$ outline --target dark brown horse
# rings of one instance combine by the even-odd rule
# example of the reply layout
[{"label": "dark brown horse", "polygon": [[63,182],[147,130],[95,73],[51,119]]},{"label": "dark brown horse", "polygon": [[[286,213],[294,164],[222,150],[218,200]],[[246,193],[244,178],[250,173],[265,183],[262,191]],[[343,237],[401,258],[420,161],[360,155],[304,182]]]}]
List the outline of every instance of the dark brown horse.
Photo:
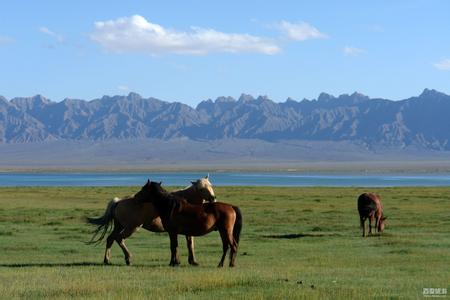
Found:
[{"label": "dark brown horse", "polygon": [[214,230],[218,230],[222,239],[223,249],[223,253],[218,266],[223,267],[224,260],[227,254],[228,248],[231,248],[230,257],[230,267],[234,267],[242,224],[242,216],[239,208],[225,203],[216,202],[210,203],[206,203],[200,206],[190,204],[183,198],[168,192],[162,188],[160,183],[152,182],[148,181],[146,185],[142,187],[140,193],[144,193],[153,203],[160,215],[164,226],[170,237],[171,256],[170,265],[175,266],[180,264],[178,253],[178,242],[177,235],[182,234],[192,236],[199,236],[204,235]]},{"label": "dark brown horse", "polygon": [[[103,239],[110,228],[114,228],[107,238],[104,260],[104,264],[110,264],[111,248],[115,240],[118,243],[124,254],[127,265],[131,264],[131,254],[125,244],[125,240],[141,227],[152,232],[164,232],[165,230],[158,213],[153,204],[146,199],[141,198],[142,194],[138,193],[134,195],[123,199],[116,198],[108,203],[105,212],[102,217],[94,218],[88,218],[89,223],[98,226],[93,236],[89,243],[98,243]],[[184,189],[172,192],[173,194],[185,198],[188,202],[196,205],[200,205],[205,201],[213,202],[216,198],[210,182],[207,176],[196,181],[192,181],[192,185]],[[187,245],[189,251],[188,262],[192,265],[198,265],[194,253],[194,241],[192,236],[186,235]]]},{"label": "dark brown horse", "polygon": [[369,234],[372,234],[372,224],[375,220],[375,227],[378,232],[383,232],[385,226],[385,222],[386,218],[383,214],[383,210],[380,197],[374,193],[362,193],[358,198],[357,207],[358,205],[358,210],[360,218],[360,225],[363,231],[363,238],[365,235],[365,220],[369,218]]}]

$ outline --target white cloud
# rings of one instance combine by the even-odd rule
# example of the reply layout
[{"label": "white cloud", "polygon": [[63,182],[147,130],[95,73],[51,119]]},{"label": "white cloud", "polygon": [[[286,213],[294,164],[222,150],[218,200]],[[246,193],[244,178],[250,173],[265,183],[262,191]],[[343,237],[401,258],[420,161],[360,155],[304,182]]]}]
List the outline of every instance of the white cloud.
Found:
[{"label": "white cloud", "polygon": [[438,62],[433,64],[435,68],[439,69],[440,70],[449,71],[450,69],[450,59],[444,59]]},{"label": "white cloud", "polygon": [[52,31],[46,27],[40,27],[39,30],[40,32],[45,34],[49,36],[54,38],[59,43],[63,43],[64,41],[64,37],[61,35]]},{"label": "white cloud", "polygon": [[11,38],[7,36],[1,36],[0,34],[0,46],[2,45],[6,45],[14,42],[15,41]]},{"label": "white cloud", "polygon": [[304,22],[296,23],[291,23],[286,21],[282,21],[275,25],[275,28],[279,29],[288,39],[298,41],[304,41],[310,39],[321,39],[328,38],[328,36],[320,31],[315,27],[309,24]]},{"label": "white cloud", "polygon": [[383,27],[379,25],[373,25],[369,27],[369,30],[376,33],[381,33],[385,31]]},{"label": "white cloud", "polygon": [[348,56],[357,56],[365,53],[366,51],[364,49],[348,46],[347,46],[343,48],[343,53]]},{"label": "white cloud", "polygon": [[120,85],[116,88],[119,90],[123,92],[125,92],[129,91],[129,87],[125,85]]},{"label": "white cloud", "polygon": [[281,51],[280,47],[273,41],[269,39],[247,34],[225,33],[211,29],[193,27],[188,31],[179,31],[171,29],[167,29],[157,24],[148,22],[144,17],[137,15],[129,17],[123,17],[118,19],[101,22],[95,22],[95,29],[90,35],[91,39],[99,44],[108,51],[119,53],[133,52],[134,53],[144,53],[152,55],[167,54],[165,53],[180,54],[203,55],[211,53],[227,52],[228,53],[259,53],[271,55]]}]

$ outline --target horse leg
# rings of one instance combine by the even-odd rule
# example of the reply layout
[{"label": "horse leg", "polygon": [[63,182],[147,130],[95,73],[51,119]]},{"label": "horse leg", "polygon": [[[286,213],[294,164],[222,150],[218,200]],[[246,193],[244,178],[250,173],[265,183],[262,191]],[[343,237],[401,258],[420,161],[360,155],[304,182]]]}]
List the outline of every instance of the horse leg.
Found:
[{"label": "horse leg", "polygon": [[377,216],[375,219],[375,232],[378,232],[378,227],[379,219]]},{"label": "horse leg", "polygon": [[105,252],[104,257],[104,264],[111,264],[110,258],[111,256],[111,249],[113,242],[114,244],[115,236],[116,232],[112,232],[108,237],[107,240]]},{"label": "horse leg", "polygon": [[172,266],[176,266],[180,265],[180,261],[178,255],[178,244],[177,233],[170,232],[169,234],[170,238],[171,257],[170,264],[168,265]]},{"label": "horse leg", "polygon": [[374,216],[370,216],[369,219],[369,235],[372,235],[372,223],[374,218],[372,217]]},{"label": "horse leg", "polygon": [[227,233],[224,229],[220,229],[222,230],[219,230],[222,241],[223,249],[223,253],[220,261],[218,265],[218,267],[223,267],[224,261],[228,250],[229,244]]},{"label": "horse leg", "polygon": [[104,264],[111,264],[110,258],[111,256],[111,247],[115,240],[117,235],[120,231],[122,229],[120,224],[115,222],[113,231],[111,232],[107,238],[105,253],[104,258]]},{"label": "horse leg", "polygon": [[362,229],[363,233],[362,236],[365,237],[365,219],[364,217],[360,217],[360,225]]},{"label": "horse leg", "polygon": [[131,258],[132,256],[125,244],[125,239],[132,235],[135,232],[136,228],[124,228],[119,234],[116,239],[117,244],[118,243],[122,250],[125,256],[125,261],[127,265],[130,265],[131,263]]},{"label": "horse leg", "polygon": [[194,249],[194,237],[186,235],[186,240],[189,254],[188,256],[188,260],[189,264],[193,266],[197,266],[199,265],[195,258]]},{"label": "horse leg", "polygon": [[230,260],[229,267],[234,267],[235,265],[235,261],[237,253],[237,248],[238,246],[236,241],[233,236],[232,229],[230,229],[227,231],[228,235],[228,241],[230,248]]}]

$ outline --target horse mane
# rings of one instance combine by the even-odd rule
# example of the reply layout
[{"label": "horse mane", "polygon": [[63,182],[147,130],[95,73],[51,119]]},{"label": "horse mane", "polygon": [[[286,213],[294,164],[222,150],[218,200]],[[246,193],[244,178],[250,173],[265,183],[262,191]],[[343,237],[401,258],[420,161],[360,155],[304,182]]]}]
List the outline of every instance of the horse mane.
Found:
[{"label": "horse mane", "polygon": [[161,215],[170,216],[174,211],[178,211],[183,203],[187,202],[185,198],[173,194],[164,189],[162,186],[157,183],[152,182],[150,183],[151,187],[152,193],[155,197],[152,199],[155,206],[160,212]]},{"label": "horse mane", "polygon": [[188,202],[192,204],[196,204],[197,202],[202,203],[203,201],[203,197],[199,196],[199,195],[195,188],[194,184],[193,184],[186,187],[185,188],[170,192],[171,194],[184,199]]}]

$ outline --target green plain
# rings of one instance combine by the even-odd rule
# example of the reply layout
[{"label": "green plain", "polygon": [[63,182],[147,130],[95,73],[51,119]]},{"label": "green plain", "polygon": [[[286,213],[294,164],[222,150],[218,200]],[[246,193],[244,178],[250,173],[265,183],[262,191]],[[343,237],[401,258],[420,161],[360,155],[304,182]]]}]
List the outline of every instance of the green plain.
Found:
[{"label": "green plain", "polygon": [[[0,187],[0,299],[63,299],[67,298],[90,299],[341,299],[423,299],[422,288],[450,288],[450,187],[428,188],[336,188],[216,187],[215,191],[220,201],[237,205],[242,209],[244,224],[235,268],[215,268],[221,256],[221,242],[217,231],[195,239],[199,267],[190,267],[187,262],[187,251],[183,235],[179,237],[182,266],[175,268],[168,266],[170,256],[168,235],[140,230],[125,242],[133,255],[132,266],[126,266],[121,249],[115,244],[112,249],[112,266],[103,266],[104,243],[97,246],[84,244],[90,239],[93,228],[85,223],[85,217],[102,215],[109,198],[133,194],[139,187]],[[388,220],[384,234],[362,238],[356,206],[357,195],[367,191],[380,193]]]}]

